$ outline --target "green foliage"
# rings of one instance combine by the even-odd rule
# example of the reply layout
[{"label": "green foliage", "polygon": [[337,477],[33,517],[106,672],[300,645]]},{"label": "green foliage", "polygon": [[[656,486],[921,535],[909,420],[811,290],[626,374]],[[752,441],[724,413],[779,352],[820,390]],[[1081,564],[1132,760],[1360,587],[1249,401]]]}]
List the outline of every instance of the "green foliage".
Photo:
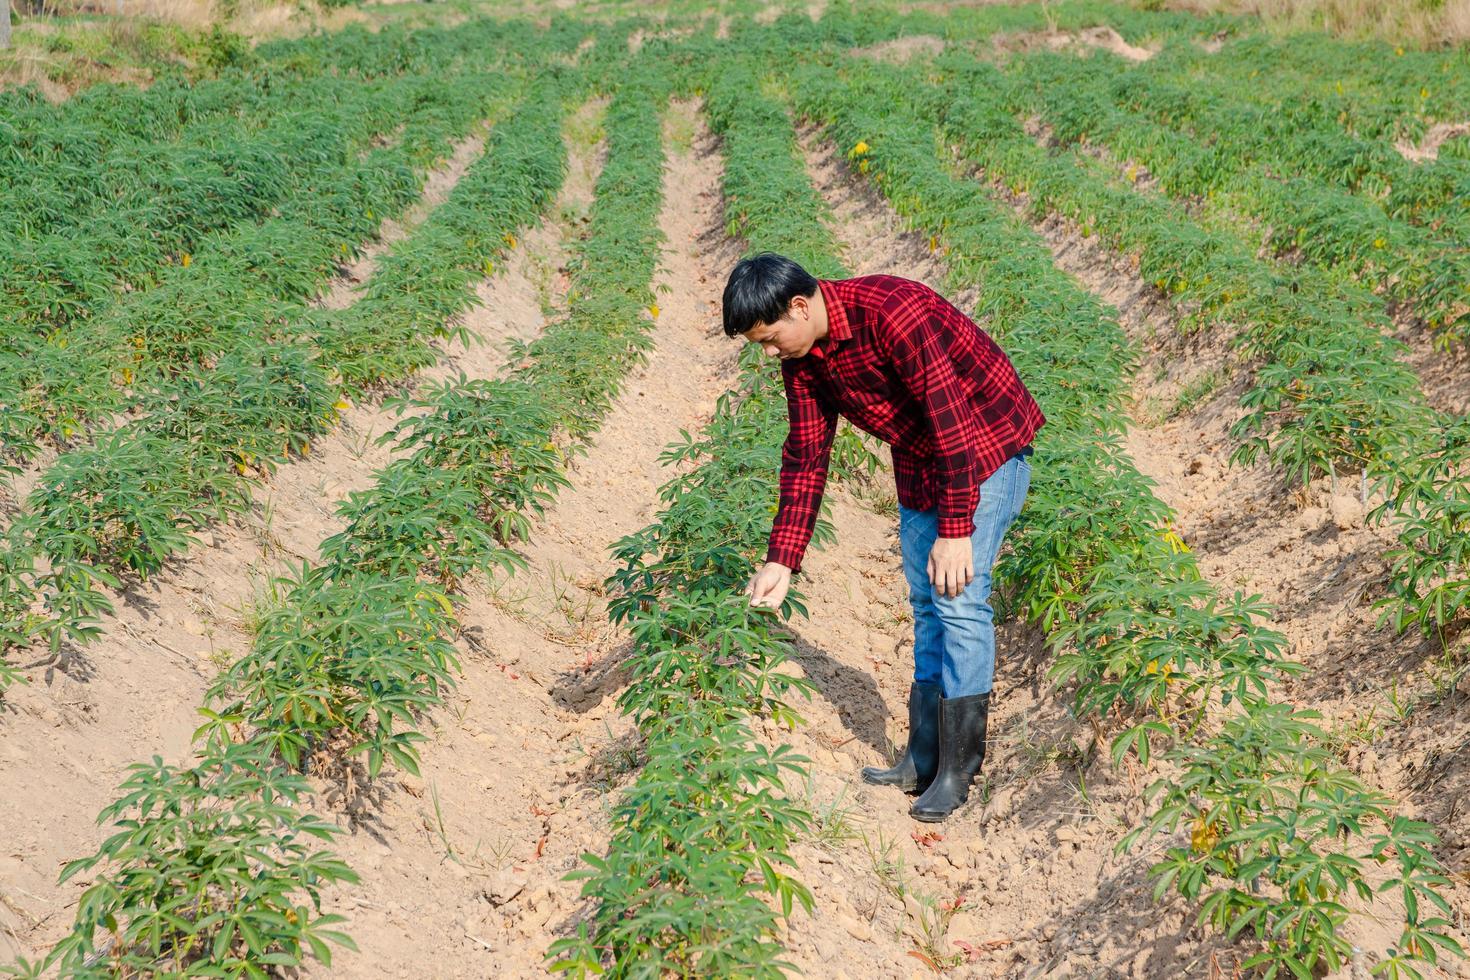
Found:
[{"label": "green foliage", "polygon": [[[1223,140],[1200,148],[1161,126],[1151,126],[1109,105],[1104,93],[1111,77],[1103,68],[1078,66],[1075,59],[1052,55],[1028,59],[1012,78],[971,60],[945,56],[937,66],[943,74],[933,104],[952,139],[992,177],[1026,192],[1026,206],[1033,217],[1062,213],[1121,252],[1138,256],[1140,275],[1186,304],[1190,323],[1239,326],[1243,353],[1259,361],[1252,386],[1241,399],[1248,412],[1231,427],[1237,463],[1264,458],[1298,483],[1343,472],[1363,472],[1395,505],[1375,513],[1394,524],[1401,543],[1434,550],[1421,556],[1394,551],[1389,614],[1400,628],[1415,624],[1439,629],[1462,617],[1466,593],[1458,570],[1470,540],[1460,509],[1469,475],[1443,452],[1441,434],[1454,428],[1454,421],[1428,406],[1413,371],[1399,359],[1403,346],[1387,336],[1392,326],[1377,297],[1307,265],[1281,269],[1259,260],[1237,234],[1199,226],[1166,199],[1117,184],[1096,162],[1077,152],[1049,153],[1025,133],[1012,110],[1033,109],[1043,111],[1064,143],[1093,137],[1116,143],[1126,154],[1158,164],[1166,177],[1180,167],[1199,179],[1218,168],[1214,156],[1233,152]],[[1298,187],[1279,196],[1279,206],[1295,216],[1312,212],[1311,196]],[[1398,282],[1414,281],[1410,269],[1389,263],[1384,272]],[[1319,244],[1332,239],[1321,227],[1296,236]],[[1255,202],[1273,198],[1254,186],[1240,192]],[[1204,194],[1213,188],[1185,182],[1179,186]],[[1378,247],[1386,262],[1403,250]],[[1172,106],[1185,96],[1178,92],[1164,102]],[[1458,310],[1465,300],[1448,300]]]},{"label": "green foliage", "polygon": [[[266,968],[298,966],[309,955],[330,966],[332,943],[356,948],[348,937],[333,928],[343,917],[320,912],[320,895],[325,886],[358,879],[346,865],[318,848],[342,831],[337,826],[295,808],[310,788],[305,779],[280,769],[261,744],[233,745],[226,741],[211,747],[195,767],[169,766],[156,756],[151,763],[136,764],[121,786],[122,796],[102,812],[98,821],[114,821],[119,828],[92,857],[69,863],[62,872],[62,882],[105,864],[118,870],[99,875],[78,900],[76,929],[55,947],[44,963],[69,976],[94,974],[94,958],[104,956],[110,973],[197,972],[206,962],[213,977],[260,977]],[[98,931],[111,938],[110,947],[94,945]]]},{"label": "green foliage", "polygon": [[[384,470],[373,490],[353,495],[341,508],[348,528],[323,544],[323,564],[302,569],[285,581],[286,600],[262,619],[251,651],[217,680],[196,739],[205,748],[202,763],[166,780],[199,787],[198,807],[224,816],[209,829],[234,862],[222,871],[239,878],[238,852],[260,861],[256,813],[281,799],[295,804],[301,785],[293,772],[310,764],[330,770],[344,755],[363,753],[369,777],[389,763],[416,772],[421,713],[438,703],[457,665],[452,639],[456,626],[448,587],[472,568],[519,563],[503,543],[525,525],[508,519],[511,506],[537,511],[565,481],[553,443],[558,435],[591,431],[586,404],[607,404],[611,396],[590,390],[590,374],[578,382],[589,395],[584,403],[533,401],[502,428],[509,400],[544,387],[535,371],[520,370],[512,381],[439,385],[397,406],[426,412],[403,421],[389,436],[407,456]],[[161,880],[173,853],[150,845],[176,823],[174,811],[130,794],[102,816],[118,820],[139,847],[112,845],[76,867],[115,862],[129,890],[102,914],[85,904],[72,935],[54,950],[49,963],[90,951],[97,931],[123,923],[122,953],[146,972],[175,965],[227,975],[261,975],[265,968],[294,965],[306,951],[326,962],[336,917],[315,915],[298,900],[288,916],[280,903],[323,880],[350,880],[351,873],[326,851],[307,851],[253,868],[261,882],[244,894],[233,894],[234,913],[179,918],[171,886],[148,892],[137,883]],[[563,176],[560,87],[552,81],[502,133],[426,228],[426,239],[445,249],[438,256],[413,249],[414,262],[484,266],[549,202]],[[658,188],[660,147],[648,93],[637,92],[611,117],[640,134],[626,141],[611,128],[608,172],[640,172]],[[469,279],[441,279],[415,296],[423,311],[407,320],[429,330],[432,316],[452,316],[473,301]],[[624,270],[646,276],[640,283],[605,276],[600,267],[587,266],[573,283],[579,294],[644,294],[657,254]],[[590,229],[593,238],[656,228],[660,198],[644,193],[638,214],[609,207]],[[262,770],[253,783],[225,784],[206,775],[241,736]],[[266,817],[311,835],[311,821],[288,809],[268,809]],[[598,376],[613,389],[632,356],[610,360]],[[649,321],[631,309],[623,335],[628,351],[640,350],[633,324]],[[396,293],[368,290],[363,306],[401,302]],[[207,882],[196,849],[179,866]],[[548,392],[565,382],[549,371]],[[578,329],[575,317],[550,332]]]},{"label": "green foliage", "polygon": [[65,454],[26,499],[35,535],[28,546],[57,559],[79,559],[108,569],[128,569],[144,577],[159,570],[166,559],[188,546],[189,532],[248,508],[248,488],[220,463],[190,446],[128,427],[105,435],[94,447]]},{"label": "green foliage", "polygon": [[415,449],[414,464],[453,472],[466,486],[485,488],[475,504],[487,529],[502,546],[529,537],[531,519],[540,515],[567,481],[561,470],[567,460],[551,439],[568,409],[546,399],[544,390],[527,376],[526,381],[457,381],[428,386],[416,399],[397,402],[398,407],[423,410],[400,421],[383,439],[393,439],[400,448]]},{"label": "green foliage", "polygon": [[334,738],[346,741],[345,753],[366,752],[369,776],[376,776],[386,759],[416,774],[418,757],[412,745],[424,737],[412,729],[418,713],[437,703],[457,661],[451,641],[452,605],[444,594],[409,577],[381,577],[368,568],[359,574],[333,575],[333,565],[318,569],[305,569],[280,583],[290,589],[285,603],[265,615],[250,651],[220,676],[209,691],[209,699],[223,704],[223,714],[239,717],[259,732],[253,740],[268,746],[293,768],[300,768],[309,752],[326,750]]}]

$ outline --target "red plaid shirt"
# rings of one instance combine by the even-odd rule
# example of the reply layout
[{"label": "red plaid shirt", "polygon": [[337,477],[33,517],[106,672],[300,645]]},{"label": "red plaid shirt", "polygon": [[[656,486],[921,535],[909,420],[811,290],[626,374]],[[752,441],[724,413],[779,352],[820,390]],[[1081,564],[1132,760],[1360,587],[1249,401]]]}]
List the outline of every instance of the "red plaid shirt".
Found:
[{"label": "red plaid shirt", "polygon": [[791,428],[783,447],[778,506],[766,559],[798,570],[813,530],[824,490],[838,413],[891,446],[899,503],[914,510],[938,509],[938,532],[941,537],[967,537],[973,533],[980,484],[1013,455],[1030,444],[1045,418],[1003,351],[974,322],[927,285],[895,276],[875,275],[819,283],[829,320],[829,333],[803,357],[781,362]]}]

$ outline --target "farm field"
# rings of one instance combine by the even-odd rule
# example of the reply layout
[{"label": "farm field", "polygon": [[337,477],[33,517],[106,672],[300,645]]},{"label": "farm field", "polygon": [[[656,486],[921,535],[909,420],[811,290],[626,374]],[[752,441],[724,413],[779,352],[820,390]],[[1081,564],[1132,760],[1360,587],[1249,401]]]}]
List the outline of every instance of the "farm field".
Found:
[{"label": "farm field", "polygon": [[[554,11],[452,7],[440,19],[260,43],[247,64],[141,86],[98,84],[54,103],[30,87],[0,91],[0,976],[1462,977],[1470,973],[1470,52],[1269,32],[1250,19],[1066,0],[1025,5],[592,5]],[[907,796],[857,775],[903,751],[913,642],[889,452],[844,424],[812,550],[780,614],[750,608],[742,592],[769,535],[788,415],[776,364],[721,331],[721,290],[738,258],[771,249],[826,279],[887,272],[932,284],[998,340],[1045,412],[1029,499],[997,567],[998,659],[986,765],[967,804],[940,825],[912,821]]]}]

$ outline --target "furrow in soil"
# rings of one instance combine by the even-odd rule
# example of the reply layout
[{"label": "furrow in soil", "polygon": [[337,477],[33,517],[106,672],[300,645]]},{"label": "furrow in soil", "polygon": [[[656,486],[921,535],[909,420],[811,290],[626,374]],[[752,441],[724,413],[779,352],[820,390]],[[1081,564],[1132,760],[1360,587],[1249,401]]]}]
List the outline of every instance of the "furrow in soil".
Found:
[{"label": "furrow in soil", "polygon": [[608,546],[651,521],[659,506],[657,489],[670,475],[657,458],[682,428],[696,431],[710,418],[718,395],[734,382],[738,344],[720,331],[719,297],[733,254],[721,227],[718,194],[719,158],[691,103],[674,102],[668,117],[662,228],[668,239],[658,281],[663,288],[650,360],[631,374],[587,452],[568,473],[571,483],[538,522],[524,551],[530,566],[514,575],[471,586],[464,607],[464,671],[454,694],[432,721],[420,778],[398,774],[367,826],[338,847],[363,874],[363,885],[340,891],[335,900],[362,952],[335,956],[332,976],[418,977],[431,955],[435,977],[544,976],[543,955],[555,937],[572,933],[584,910],[577,883],[561,880],[586,851],[604,853],[608,839],[607,812],[637,759],[636,732],[616,707],[628,639],[607,621],[602,581],[614,570]]}]

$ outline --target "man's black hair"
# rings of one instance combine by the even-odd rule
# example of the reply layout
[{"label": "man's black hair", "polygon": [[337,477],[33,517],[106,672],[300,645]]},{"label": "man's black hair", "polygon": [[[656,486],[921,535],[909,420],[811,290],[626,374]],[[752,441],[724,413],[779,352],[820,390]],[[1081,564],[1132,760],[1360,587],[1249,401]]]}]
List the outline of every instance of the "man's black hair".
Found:
[{"label": "man's black hair", "polygon": [[791,300],[798,295],[812,297],[818,288],[818,281],[795,261],[780,254],[765,252],[740,261],[731,272],[723,296],[723,320],[725,334],[732,337],[746,332],[758,323],[772,324],[786,314]]}]

